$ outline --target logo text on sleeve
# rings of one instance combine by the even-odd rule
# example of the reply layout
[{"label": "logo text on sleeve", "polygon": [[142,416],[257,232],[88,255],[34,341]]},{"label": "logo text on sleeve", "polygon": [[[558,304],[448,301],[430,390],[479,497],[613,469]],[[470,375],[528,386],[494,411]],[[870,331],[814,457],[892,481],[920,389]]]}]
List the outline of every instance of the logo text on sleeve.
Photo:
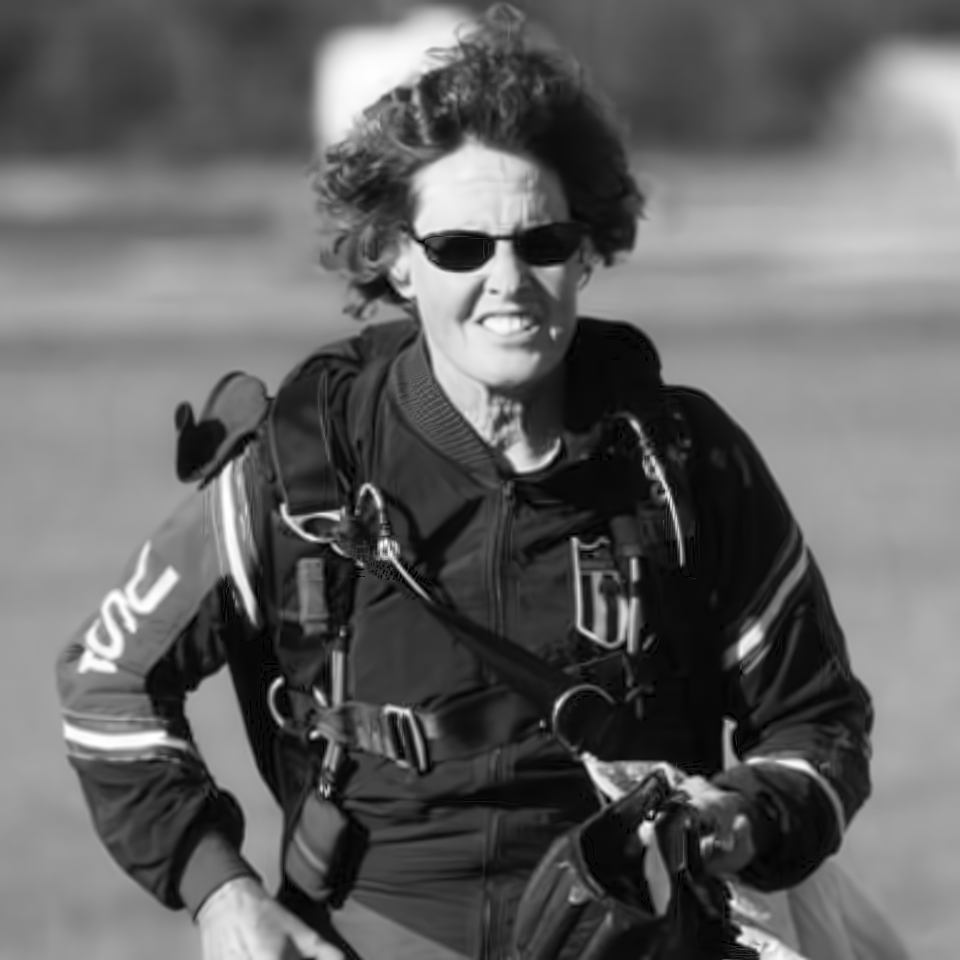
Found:
[{"label": "logo text on sleeve", "polygon": [[139,625],[138,618],[152,614],[169,594],[180,578],[176,570],[168,565],[151,583],[147,581],[151,543],[147,541],[140,552],[134,573],[123,587],[110,590],[101,602],[99,614],[84,634],[85,649],[78,664],[78,673],[93,671],[104,673],[116,673],[116,663],[123,655],[126,638],[136,635]]}]

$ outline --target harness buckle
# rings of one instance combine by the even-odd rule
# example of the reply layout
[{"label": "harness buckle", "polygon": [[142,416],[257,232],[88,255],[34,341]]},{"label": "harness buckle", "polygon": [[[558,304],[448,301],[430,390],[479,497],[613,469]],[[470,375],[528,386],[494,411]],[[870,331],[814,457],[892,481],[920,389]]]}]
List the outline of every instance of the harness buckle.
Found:
[{"label": "harness buckle", "polygon": [[426,740],[419,719],[412,707],[385,703],[381,709],[382,727],[385,748],[389,757],[401,767],[413,769],[422,774],[429,769],[429,754]]},{"label": "harness buckle", "polygon": [[616,702],[609,692],[594,684],[582,683],[571,687],[563,692],[553,704],[550,720],[550,728],[556,739],[575,755],[579,756],[585,751],[592,753],[597,749],[598,741],[608,729],[616,707]]},{"label": "harness buckle", "polygon": [[278,702],[278,698],[286,683],[285,678],[281,675],[274,678],[269,687],[266,693],[266,703],[270,714],[277,727],[282,731],[288,731],[293,727],[289,716],[285,715]]},{"label": "harness buckle", "polygon": [[336,527],[343,519],[343,509],[337,509],[297,514],[291,513],[288,503],[284,501],[279,504],[279,516],[286,526],[300,538],[311,543],[334,546],[336,541]]},{"label": "harness buckle", "polygon": [[[285,711],[280,703],[280,696],[284,693],[287,683],[284,676],[278,675],[270,684],[266,693],[266,704],[272,719],[281,732],[295,734],[303,730],[305,726],[298,722],[293,713],[289,710]],[[315,686],[311,692],[314,705],[322,709],[328,709],[327,699],[322,691]],[[307,734],[307,740],[316,740],[326,736],[324,732],[314,729],[310,729]]]}]

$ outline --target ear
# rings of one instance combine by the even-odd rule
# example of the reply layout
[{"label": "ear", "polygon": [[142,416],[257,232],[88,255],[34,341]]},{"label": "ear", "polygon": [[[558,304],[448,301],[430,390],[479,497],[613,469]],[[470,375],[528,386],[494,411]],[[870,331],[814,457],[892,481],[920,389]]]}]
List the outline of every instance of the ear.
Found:
[{"label": "ear", "polygon": [[388,277],[392,287],[401,298],[408,301],[414,301],[415,299],[411,274],[411,243],[408,237],[403,236],[398,241],[396,255],[388,271]]}]

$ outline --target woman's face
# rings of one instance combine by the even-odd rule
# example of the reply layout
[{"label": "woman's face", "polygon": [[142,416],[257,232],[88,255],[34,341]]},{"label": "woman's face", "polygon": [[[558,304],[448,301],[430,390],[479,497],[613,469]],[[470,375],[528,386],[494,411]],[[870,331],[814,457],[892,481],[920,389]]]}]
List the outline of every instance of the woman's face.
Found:
[{"label": "woman's face", "polygon": [[[497,240],[490,260],[464,272],[445,271],[430,260],[420,243],[405,235],[394,271],[398,290],[416,304],[435,369],[442,367],[445,375],[468,380],[492,391],[519,392],[543,379],[561,363],[575,330],[577,319],[577,292],[584,268],[581,243],[565,262],[544,266],[531,266],[519,256],[511,240]],[[418,171],[412,185],[413,210],[412,233],[419,238],[446,231],[473,231],[493,235],[512,235],[531,228],[569,220],[569,206],[558,175],[530,158],[469,142],[461,148]]]}]

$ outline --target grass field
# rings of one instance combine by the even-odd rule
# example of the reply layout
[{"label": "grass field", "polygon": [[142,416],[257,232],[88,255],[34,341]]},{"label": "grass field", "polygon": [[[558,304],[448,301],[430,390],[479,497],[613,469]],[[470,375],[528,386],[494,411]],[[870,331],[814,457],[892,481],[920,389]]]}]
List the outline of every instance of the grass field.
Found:
[{"label": "grass field", "polygon": [[[877,699],[875,795],[850,831],[845,857],[904,934],[918,960],[948,960],[960,935],[955,899],[960,887],[960,825],[955,813],[960,784],[960,661],[956,652],[960,606],[958,410],[960,406],[960,185],[908,183],[835,165],[796,160],[738,170],[680,164],[661,180],[663,202],[654,212],[641,253],[617,270],[594,278],[585,305],[599,313],[638,321],[658,340],[669,379],[707,387],[748,428],[774,468],[826,573],[859,672]],[[285,218],[279,228],[215,235],[139,237],[135,228],[105,220],[89,230],[0,231],[0,464],[0,594],[5,654],[0,686],[4,781],[0,811],[0,959],[166,960],[199,957],[199,944],[184,917],[161,910],[119,873],[96,842],[73,775],[62,756],[52,663],[70,631],[107,589],[130,551],[184,492],[174,481],[172,412],[179,399],[198,401],[220,373],[237,366],[256,371],[272,383],[308,348],[348,328],[338,311],[336,286],[309,273],[296,221]],[[273,879],[277,821],[249,761],[226,683],[218,677],[192,698],[190,710],[202,748],[219,779],[239,795],[250,817],[248,855]],[[275,190],[285,211],[290,187]]]}]

